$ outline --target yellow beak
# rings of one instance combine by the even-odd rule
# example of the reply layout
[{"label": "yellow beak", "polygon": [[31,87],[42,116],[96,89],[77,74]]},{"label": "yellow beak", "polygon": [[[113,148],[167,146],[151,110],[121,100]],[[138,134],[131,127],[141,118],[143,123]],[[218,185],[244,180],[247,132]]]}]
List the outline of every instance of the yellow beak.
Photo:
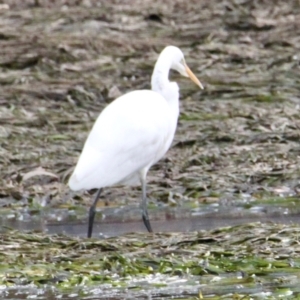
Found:
[{"label": "yellow beak", "polygon": [[187,73],[189,78],[197,85],[202,89],[204,89],[203,85],[201,83],[198,79],[186,64],[185,65],[185,69]]}]

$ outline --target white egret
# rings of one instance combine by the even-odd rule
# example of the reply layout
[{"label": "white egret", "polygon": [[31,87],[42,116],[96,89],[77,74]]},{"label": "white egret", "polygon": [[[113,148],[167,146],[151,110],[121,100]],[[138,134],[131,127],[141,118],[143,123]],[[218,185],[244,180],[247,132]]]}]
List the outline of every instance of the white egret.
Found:
[{"label": "white egret", "polygon": [[170,147],[175,133],[179,112],[179,88],[176,82],[169,82],[169,69],[174,69],[184,76],[188,77],[203,89],[203,86],[186,64],[182,51],[174,46],[167,46],[161,53],[155,65],[151,81],[152,90],[138,90],[130,92],[116,99],[103,110],[96,121],[87,139],[75,169],[69,181],[69,187],[74,191],[99,188],[96,197],[89,211],[88,237],[91,237],[97,204],[102,188],[115,185],[135,185],[140,183],[142,187],[142,219],[148,231],[152,232],[147,209],[146,184],[146,175],[151,166],[160,160]]}]

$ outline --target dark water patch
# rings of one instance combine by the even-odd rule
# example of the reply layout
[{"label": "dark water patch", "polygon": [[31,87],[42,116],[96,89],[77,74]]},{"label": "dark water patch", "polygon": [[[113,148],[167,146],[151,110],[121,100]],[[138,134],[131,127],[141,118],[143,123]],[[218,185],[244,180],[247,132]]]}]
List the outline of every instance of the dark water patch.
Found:
[{"label": "dark water patch", "polygon": [[[155,232],[188,232],[204,230],[209,230],[221,227],[240,225],[255,222],[271,222],[281,224],[300,224],[300,214],[296,209],[293,213],[289,213],[284,207],[279,207],[268,209],[264,207],[254,206],[247,210],[246,209],[232,206],[226,208],[212,206],[203,211],[192,211],[184,209],[174,208],[173,209],[167,208],[158,210],[152,210],[150,214],[152,218],[151,223]],[[17,218],[13,217],[7,218],[2,216],[0,219],[2,226],[9,227],[22,231],[30,230],[43,232],[51,234],[65,234],[75,236],[85,237],[87,232],[87,222],[84,215],[80,215],[78,219],[74,220],[73,213],[69,217],[69,210],[55,210],[55,212],[49,212],[37,214],[33,217],[22,217],[22,212],[17,213]],[[136,207],[118,208],[105,209],[98,213],[102,219],[95,222],[94,233],[94,237],[109,237],[123,235],[127,233],[138,232],[146,232],[140,216],[140,210]]]}]

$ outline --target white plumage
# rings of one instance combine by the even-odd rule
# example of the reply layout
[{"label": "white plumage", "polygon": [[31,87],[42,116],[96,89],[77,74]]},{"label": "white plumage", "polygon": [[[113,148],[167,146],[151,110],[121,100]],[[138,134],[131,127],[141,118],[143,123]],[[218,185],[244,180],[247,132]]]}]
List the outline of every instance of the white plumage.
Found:
[{"label": "white plumage", "polygon": [[97,120],[87,140],[75,170],[70,180],[69,185],[72,190],[88,189],[104,187],[122,183],[139,184],[139,170],[149,167],[160,159],[167,151],[172,141],[175,131],[178,112],[174,115],[163,97],[155,92],[146,90],[141,90],[128,93],[118,98],[110,105],[105,108]]},{"label": "white plumage", "polygon": [[142,184],[143,192],[143,200],[142,204],[143,214],[143,220],[148,231],[152,231],[149,220],[147,210],[146,187],[146,176],[149,168],[165,155],[171,144],[175,133],[179,111],[179,89],[177,84],[168,80],[169,71],[172,67],[184,76],[188,76],[198,85],[203,88],[199,81],[186,65],[183,54],[177,47],[168,46],[161,53],[155,66],[151,82],[153,90],[139,90],[128,93],[118,98],[106,107],[98,117],[87,139],[75,169],[69,181],[70,188],[75,191],[85,189],[100,188],[90,212],[88,236],[91,237],[94,216],[97,202],[101,192],[101,188],[119,184],[131,185]]}]

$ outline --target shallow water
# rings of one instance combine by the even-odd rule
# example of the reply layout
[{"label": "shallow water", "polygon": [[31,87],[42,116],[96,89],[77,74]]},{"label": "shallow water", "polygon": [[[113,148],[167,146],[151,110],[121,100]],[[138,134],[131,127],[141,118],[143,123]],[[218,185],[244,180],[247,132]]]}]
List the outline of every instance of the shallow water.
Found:
[{"label": "shallow water", "polygon": [[[256,216],[227,216],[223,217],[218,214],[203,217],[193,217],[180,219],[162,220],[155,220],[151,222],[154,232],[185,232],[206,230],[222,227],[238,225],[253,222],[271,222],[285,224],[297,223],[300,224],[300,214],[289,216]],[[127,233],[147,231],[141,221],[137,221],[133,222],[95,223],[93,236],[95,237],[100,236],[109,237],[122,235]],[[66,234],[81,236],[86,236],[87,224],[47,224],[45,230],[51,234],[64,232]]]},{"label": "shallow water", "polygon": [[[258,206],[248,209],[237,206],[225,207],[217,207],[214,205],[204,205],[203,211],[199,210],[190,210],[178,208],[169,208],[151,209],[150,214],[151,223],[154,232],[187,232],[205,230],[209,230],[217,228],[245,224],[255,222],[271,222],[283,224],[300,224],[300,213],[296,209],[292,213],[285,207],[275,207],[271,209],[264,206]],[[39,231],[51,234],[63,234],[81,237],[85,237],[87,230],[87,220],[81,215],[79,220],[74,220],[74,212],[69,210],[57,209],[52,211],[51,209],[32,215],[25,213],[19,212],[14,216],[13,212],[9,219],[4,215],[0,220],[2,225],[24,231]],[[97,211],[97,216],[102,218],[102,220],[97,220],[94,225],[93,237],[98,237],[102,238],[113,237],[135,232],[147,232],[140,217],[141,212],[137,207],[133,206],[120,208],[108,208]]]}]

